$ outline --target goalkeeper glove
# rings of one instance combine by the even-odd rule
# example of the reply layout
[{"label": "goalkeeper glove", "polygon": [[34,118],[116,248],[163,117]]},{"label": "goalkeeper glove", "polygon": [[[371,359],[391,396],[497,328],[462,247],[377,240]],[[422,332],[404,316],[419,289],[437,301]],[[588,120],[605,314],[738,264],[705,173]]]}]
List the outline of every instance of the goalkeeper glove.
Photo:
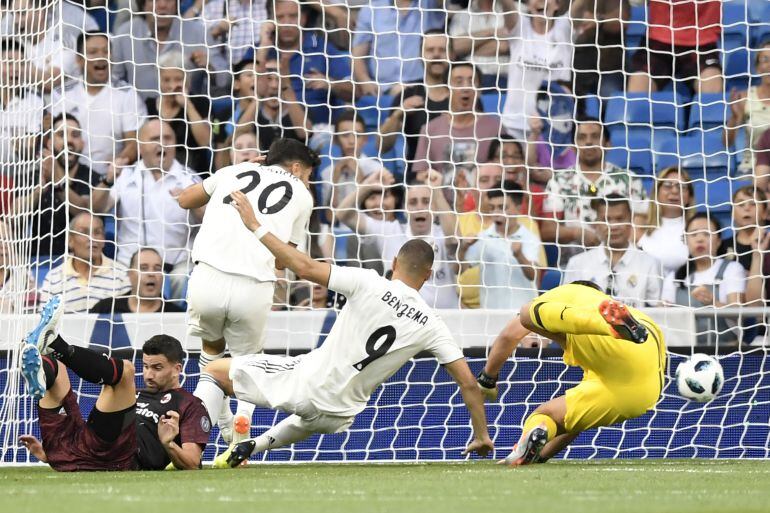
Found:
[{"label": "goalkeeper glove", "polygon": [[482,394],[488,401],[493,402],[497,401],[497,377],[494,377],[487,374],[482,370],[477,377],[477,382]]}]

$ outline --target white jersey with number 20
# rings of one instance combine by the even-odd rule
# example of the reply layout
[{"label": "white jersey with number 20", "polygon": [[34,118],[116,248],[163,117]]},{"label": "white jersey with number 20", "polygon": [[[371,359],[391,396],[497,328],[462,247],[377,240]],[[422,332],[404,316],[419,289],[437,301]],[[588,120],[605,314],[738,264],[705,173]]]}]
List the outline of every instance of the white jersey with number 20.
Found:
[{"label": "white jersey with number 20", "polygon": [[264,166],[253,163],[244,163],[223,168],[202,182],[204,189],[210,197],[200,230],[194,243],[192,256],[195,262],[203,262],[223,272],[251,277],[261,281],[275,281],[275,258],[244,225],[237,210],[230,205],[230,193],[239,190],[245,194],[251,203],[258,221],[282,241],[299,245],[306,235],[306,229],[313,206],[312,196],[300,179],[278,166]]},{"label": "white jersey with number 20", "polygon": [[354,415],[364,409],[373,391],[419,352],[427,351],[434,355],[441,365],[463,358],[463,352],[440,317],[428,306],[418,291],[397,280],[388,280],[380,276],[373,270],[332,266],[327,288],[346,295],[347,302],[322,346],[303,356],[295,368],[297,375],[301,377],[299,395],[305,397],[321,412],[342,416]]}]

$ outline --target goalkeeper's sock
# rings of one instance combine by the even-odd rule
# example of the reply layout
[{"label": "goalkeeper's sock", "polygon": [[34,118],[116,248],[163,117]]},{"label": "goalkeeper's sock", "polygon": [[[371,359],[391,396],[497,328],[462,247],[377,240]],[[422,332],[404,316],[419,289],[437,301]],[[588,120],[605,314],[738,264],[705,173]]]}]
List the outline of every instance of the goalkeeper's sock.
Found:
[{"label": "goalkeeper's sock", "polygon": [[202,372],[193,395],[201,399],[211,419],[218,418],[226,398],[226,394],[214,377],[205,372]]},{"label": "goalkeeper's sock", "polygon": [[579,335],[587,334],[614,336],[613,331],[601,314],[596,306],[587,307],[570,304],[546,301],[536,302],[530,308],[530,318],[537,325],[549,332]]},{"label": "goalkeeper's sock", "polygon": [[110,357],[104,354],[100,354],[85,348],[70,345],[58,334],[56,338],[50,345],[53,357],[60,361],[84,380],[92,383],[112,386],[120,382],[123,374],[123,360]]},{"label": "goalkeeper's sock", "polygon": [[46,390],[50,390],[54,385],[56,379],[58,375],[58,364],[56,360],[50,356],[42,356],[42,365],[45,376],[45,382]]},{"label": "goalkeeper's sock", "polygon": [[529,432],[533,429],[541,425],[541,424],[545,426],[547,431],[547,440],[550,441],[557,435],[557,426],[555,421],[550,417],[544,414],[535,413],[529,416],[526,420],[523,427],[523,435]]}]

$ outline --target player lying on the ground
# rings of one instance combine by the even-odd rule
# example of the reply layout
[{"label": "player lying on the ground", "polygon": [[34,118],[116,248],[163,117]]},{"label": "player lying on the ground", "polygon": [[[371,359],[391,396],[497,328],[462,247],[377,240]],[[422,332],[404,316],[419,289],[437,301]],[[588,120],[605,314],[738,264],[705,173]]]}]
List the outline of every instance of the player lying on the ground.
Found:
[{"label": "player lying on the ground", "polygon": [[446,326],[417,292],[430,276],[434,255],[433,248],[423,240],[413,239],[403,245],[393,263],[392,281],[385,279],[372,270],[339,267],[316,261],[279,240],[257,221],[248,199],[241,192],[234,192],[232,205],[239,211],[245,225],[257,235],[254,244],[264,244],[276,257],[301,278],[325,286],[346,296],[347,300],[323,346],[297,358],[261,354],[218,360],[208,365],[202,372],[198,389],[209,412],[218,412],[225,393],[261,406],[281,410],[292,414],[257,438],[243,441],[224,453],[226,465],[237,466],[254,453],[295,443],[317,433],[337,433],[349,428],[357,414],[364,409],[373,391],[420,351],[430,351],[457,382],[471,417],[475,437],[464,452],[476,451],[483,456],[494,448],[488,434],[482,395],[460,349]]},{"label": "player lying on the ground", "polygon": [[655,405],[662,391],[666,361],[666,348],[661,330],[648,316],[615,300],[603,293],[592,282],[573,282],[545,293],[523,307],[519,316],[510,321],[495,341],[484,369],[478,376],[478,382],[484,394],[494,400],[497,395],[496,385],[498,373],[519,342],[532,331],[556,342],[563,348],[565,364],[580,366],[584,371],[583,380],[563,396],[552,399],[539,406],[524,422],[521,437],[509,455],[501,463],[516,465],[544,462],[562,450],[582,432],[595,427],[607,426],[640,416]]},{"label": "player lying on the ground", "polygon": [[[171,463],[178,469],[200,469],[202,453],[210,434],[210,420],[200,400],[180,387],[179,376],[182,370],[184,352],[178,340],[166,335],[155,335],[143,344],[143,376],[146,388],[136,394],[134,366],[131,361],[111,358],[88,349],[69,345],[58,333],[57,325],[63,308],[59,296],[54,296],[42,309],[40,323],[27,335],[21,355],[21,370],[29,393],[38,400],[38,413],[42,443],[30,434],[19,439],[32,455],[59,471],[96,470],[161,470]],[[85,381],[104,385],[88,420],[84,422],[75,394],[72,390],[66,368],[70,369]]]},{"label": "player lying on the ground", "polygon": [[[264,344],[264,327],[273,303],[276,262],[274,256],[261,245],[254,244],[253,237],[238,219],[238,214],[229,205],[231,191],[242,190],[258,209],[259,220],[282,240],[296,245],[305,237],[307,224],[313,208],[313,199],[307,188],[309,177],[318,162],[318,156],[303,143],[293,139],[282,138],[272,142],[264,164],[251,161],[220,169],[201,183],[190,186],[180,194],[179,205],[192,210],[207,205],[200,230],[194,244],[192,255],[195,266],[188,285],[188,333],[202,339],[200,367],[225,356],[226,345],[233,357],[261,352]],[[240,400],[234,417],[227,400],[221,412],[211,412],[212,419],[217,420],[224,440],[236,442],[249,438],[254,405]]]}]

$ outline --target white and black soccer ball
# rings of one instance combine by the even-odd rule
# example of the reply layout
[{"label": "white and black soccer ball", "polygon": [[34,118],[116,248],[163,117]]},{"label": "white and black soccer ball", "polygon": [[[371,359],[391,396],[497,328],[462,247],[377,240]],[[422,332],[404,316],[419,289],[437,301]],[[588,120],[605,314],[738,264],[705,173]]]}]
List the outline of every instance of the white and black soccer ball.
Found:
[{"label": "white and black soccer ball", "polygon": [[684,397],[690,400],[704,403],[713,400],[720,392],[724,382],[723,368],[716,359],[706,354],[696,353],[688,359],[679,364],[676,371],[676,380],[679,392]]}]

